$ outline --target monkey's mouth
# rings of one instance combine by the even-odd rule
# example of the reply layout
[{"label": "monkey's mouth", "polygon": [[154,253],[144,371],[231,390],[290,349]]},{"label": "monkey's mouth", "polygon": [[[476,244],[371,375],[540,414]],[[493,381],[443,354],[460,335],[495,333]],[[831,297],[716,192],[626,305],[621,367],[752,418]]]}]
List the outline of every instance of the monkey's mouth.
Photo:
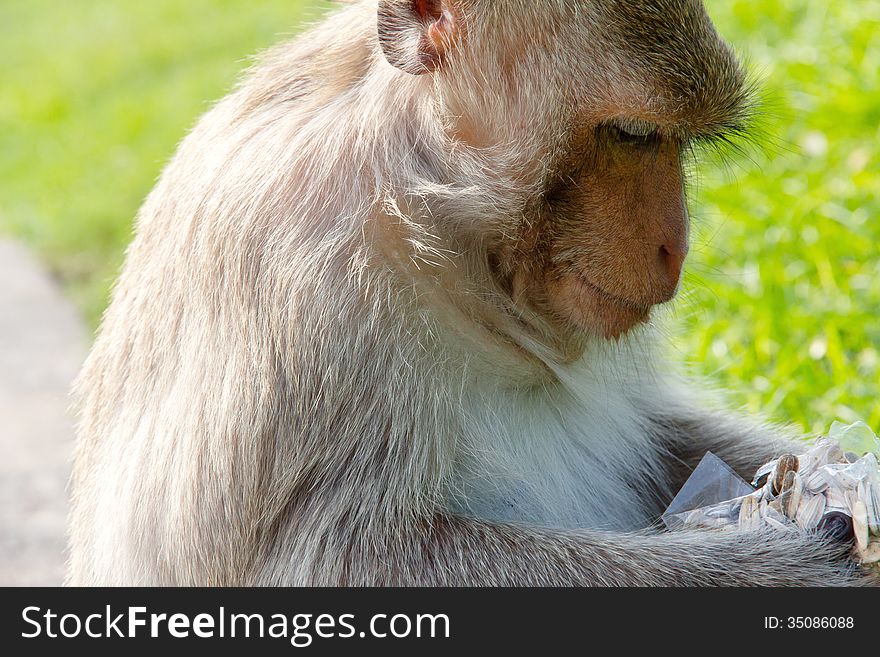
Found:
[{"label": "monkey's mouth", "polygon": [[598,332],[605,338],[618,338],[637,325],[647,320],[650,315],[651,305],[626,298],[607,291],[582,274],[570,275],[567,282],[568,292],[563,294],[569,301],[569,317],[585,329]]},{"label": "monkey's mouth", "polygon": [[646,312],[650,310],[651,305],[639,303],[627,298],[611,293],[589,280],[585,275],[582,274],[577,276],[578,282],[591,294],[598,297],[607,302],[635,312]]},{"label": "monkey's mouth", "polygon": [[593,281],[584,273],[570,264],[566,267],[545,269],[540,277],[523,277],[518,283],[523,287],[517,288],[514,276],[502,276],[497,265],[498,261],[490,258],[490,270],[501,288],[514,299],[519,298],[522,292],[534,308],[578,331],[607,338],[618,338],[637,325],[649,319],[652,304],[633,300],[608,291]]}]

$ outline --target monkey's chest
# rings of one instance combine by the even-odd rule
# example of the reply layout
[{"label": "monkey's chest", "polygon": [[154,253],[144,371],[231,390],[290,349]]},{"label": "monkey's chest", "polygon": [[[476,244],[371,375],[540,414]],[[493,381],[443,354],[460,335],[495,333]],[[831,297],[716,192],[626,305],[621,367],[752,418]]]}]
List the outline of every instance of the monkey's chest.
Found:
[{"label": "monkey's chest", "polygon": [[645,492],[649,485],[630,476],[640,457],[624,449],[614,456],[607,450],[589,450],[577,441],[555,435],[556,442],[527,440],[519,443],[503,441],[479,452],[472,452],[461,457],[456,466],[449,495],[449,507],[452,512],[497,522],[511,522],[555,528],[583,528],[617,530],[633,530],[647,527],[657,516],[656,504]]},{"label": "monkey's chest", "polygon": [[660,514],[657,491],[666,490],[663,450],[630,400],[634,384],[612,373],[601,376],[590,372],[580,376],[570,375],[570,384],[535,390],[499,391],[462,397],[464,417],[456,443],[457,449],[446,500],[450,511],[492,521],[522,523],[547,527],[631,530],[649,527]]},{"label": "monkey's chest", "polygon": [[496,522],[508,522],[552,528],[567,529],[583,528],[624,531],[644,528],[649,525],[653,517],[635,491],[629,491],[625,494],[615,490],[613,495],[605,495],[593,485],[588,485],[574,477],[568,482],[560,482],[560,472],[547,474],[557,478],[552,482],[510,477],[493,477],[489,479],[470,478],[459,482],[459,489],[450,499],[450,510],[454,513]]}]

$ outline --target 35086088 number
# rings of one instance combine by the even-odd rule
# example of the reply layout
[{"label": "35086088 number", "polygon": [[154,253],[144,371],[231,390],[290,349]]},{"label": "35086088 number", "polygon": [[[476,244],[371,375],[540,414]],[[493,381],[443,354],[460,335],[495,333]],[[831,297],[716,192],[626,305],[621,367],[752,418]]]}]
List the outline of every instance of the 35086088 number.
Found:
[{"label": "35086088 number", "polygon": [[854,617],[849,617],[791,616],[785,618],[769,616],[764,619],[765,629],[854,629]]},{"label": "35086088 number", "polygon": [[786,622],[789,629],[851,629],[855,626],[853,617],[787,617]]}]

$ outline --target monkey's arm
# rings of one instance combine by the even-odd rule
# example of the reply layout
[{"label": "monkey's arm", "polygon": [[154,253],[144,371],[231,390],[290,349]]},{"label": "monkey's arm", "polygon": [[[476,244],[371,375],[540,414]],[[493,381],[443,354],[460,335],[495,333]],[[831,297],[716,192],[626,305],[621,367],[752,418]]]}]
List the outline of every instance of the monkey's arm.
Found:
[{"label": "monkey's arm", "polygon": [[853,565],[845,559],[850,547],[829,544],[808,536],[769,531],[752,533],[688,532],[661,535],[590,532],[548,532],[461,519],[447,519],[432,536],[433,543],[427,552],[439,566],[438,572],[463,577],[457,584],[477,583],[509,585],[666,586],[753,586],[844,585],[858,582]]},{"label": "monkey's arm", "polygon": [[726,462],[744,479],[751,481],[758,467],[784,453],[801,453],[807,449],[795,434],[782,428],[759,423],[747,417],[725,411],[708,410],[695,406],[683,408],[670,405],[666,409],[648,414],[652,426],[650,430],[655,433],[659,442],[667,447],[670,457],[671,483],[673,491],[677,491],[706,453],[710,451]]},{"label": "monkey's arm", "polygon": [[[525,586],[837,586],[863,583],[845,557],[849,547],[831,544],[806,535],[770,531],[750,533],[684,532],[673,534],[624,534],[578,531],[567,532],[492,523],[440,514],[428,522],[389,528],[370,538],[360,534],[344,555],[326,554],[308,568],[307,584],[330,585]],[[271,565],[258,584],[303,584],[303,580],[290,581],[290,568],[284,562]]]}]

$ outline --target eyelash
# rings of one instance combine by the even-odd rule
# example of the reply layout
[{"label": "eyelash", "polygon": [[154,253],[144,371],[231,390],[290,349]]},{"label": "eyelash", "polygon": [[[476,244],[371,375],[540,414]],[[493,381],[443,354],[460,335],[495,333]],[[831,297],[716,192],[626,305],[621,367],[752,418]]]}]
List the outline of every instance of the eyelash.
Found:
[{"label": "eyelash", "polygon": [[657,144],[661,139],[659,132],[655,130],[645,135],[640,135],[631,133],[615,125],[609,125],[613,138],[618,142],[631,145],[642,146]]},{"label": "eyelash", "polygon": [[737,156],[747,155],[750,149],[758,143],[757,136],[746,128],[734,127],[726,127],[713,134],[707,134],[690,137],[682,143],[683,149],[692,160],[700,159],[702,155],[711,154],[723,163],[735,160]]},{"label": "eyelash", "polygon": [[607,122],[599,126],[599,131],[605,133],[615,142],[638,147],[644,147],[658,144],[662,138],[659,132],[659,127],[654,123],[633,118],[620,117]]}]

